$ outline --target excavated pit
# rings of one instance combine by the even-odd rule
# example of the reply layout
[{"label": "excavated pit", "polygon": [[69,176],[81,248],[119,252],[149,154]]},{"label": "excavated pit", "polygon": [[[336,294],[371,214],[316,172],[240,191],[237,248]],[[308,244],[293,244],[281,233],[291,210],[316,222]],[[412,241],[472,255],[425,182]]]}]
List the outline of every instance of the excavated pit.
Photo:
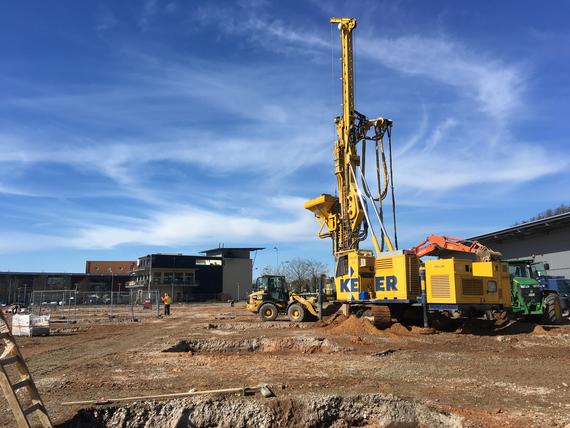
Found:
[{"label": "excavated pit", "polygon": [[198,339],[193,339],[183,340],[163,350],[163,352],[176,353],[190,353],[194,354],[205,353],[244,353],[255,352],[268,353],[290,351],[305,353],[350,351],[350,349],[341,347],[325,338],[300,336],[302,337],[293,337],[273,338],[259,337],[244,339],[224,339],[220,338]]},{"label": "excavated pit", "polygon": [[57,426],[61,428],[92,428],[115,427],[128,428],[161,427],[183,428],[188,427],[301,427],[387,427],[396,428],[427,427],[458,428],[463,426],[461,417],[436,410],[418,402],[403,400],[389,395],[375,394],[365,394],[349,396],[315,394],[299,396],[292,398],[287,397],[267,399],[252,397],[205,397],[159,402],[138,402],[128,406],[81,410],[71,419]]},{"label": "excavated pit", "polygon": [[209,323],[206,325],[206,329],[211,330],[249,330],[272,329],[278,330],[287,329],[304,329],[312,326],[308,323],[295,323],[276,321],[274,322],[265,322],[261,323],[257,322],[244,322],[222,323]]}]

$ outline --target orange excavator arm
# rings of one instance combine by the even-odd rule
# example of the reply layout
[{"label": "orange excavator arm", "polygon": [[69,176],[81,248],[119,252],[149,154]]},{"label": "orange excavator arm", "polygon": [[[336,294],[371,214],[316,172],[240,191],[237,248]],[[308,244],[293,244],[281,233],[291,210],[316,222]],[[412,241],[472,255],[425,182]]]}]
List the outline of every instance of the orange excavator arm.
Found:
[{"label": "orange excavator arm", "polygon": [[468,253],[476,254],[478,260],[483,261],[488,261],[500,259],[502,254],[491,249],[476,241],[468,241],[461,238],[457,238],[438,235],[430,235],[421,243],[411,249],[412,252],[419,258],[429,255],[436,255],[443,251],[450,251]]}]

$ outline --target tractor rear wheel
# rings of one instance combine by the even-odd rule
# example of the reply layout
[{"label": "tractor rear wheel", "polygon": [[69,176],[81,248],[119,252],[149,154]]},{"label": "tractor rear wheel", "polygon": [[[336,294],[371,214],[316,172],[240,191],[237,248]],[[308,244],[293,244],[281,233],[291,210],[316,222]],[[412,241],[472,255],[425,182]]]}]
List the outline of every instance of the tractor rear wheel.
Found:
[{"label": "tractor rear wheel", "polygon": [[260,307],[259,312],[260,317],[262,321],[273,321],[277,318],[278,314],[278,309],[276,305],[268,302],[269,303],[265,303]]},{"label": "tractor rear wheel", "polygon": [[560,299],[558,295],[553,293],[547,295],[544,299],[544,306],[543,319],[545,323],[554,324],[560,324],[562,321],[562,312],[561,308]]},{"label": "tractor rear wheel", "polygon": [[306,320],[307,313],[305,308],[302,305],[298,303],[294,303],[289,306],[287,313],[288,313],[289,320],[292,322],[302,322]]}]

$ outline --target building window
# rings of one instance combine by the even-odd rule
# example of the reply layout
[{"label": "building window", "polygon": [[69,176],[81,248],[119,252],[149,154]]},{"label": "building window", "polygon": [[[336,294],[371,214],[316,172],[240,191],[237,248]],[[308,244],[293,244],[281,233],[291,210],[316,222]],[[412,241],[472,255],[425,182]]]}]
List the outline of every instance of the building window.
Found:
[{"label": "building window", "polygon": [[218,259],[197,259],[196,261],[196,265],[208,265],[221,266],[222,264],[222,260]]}]

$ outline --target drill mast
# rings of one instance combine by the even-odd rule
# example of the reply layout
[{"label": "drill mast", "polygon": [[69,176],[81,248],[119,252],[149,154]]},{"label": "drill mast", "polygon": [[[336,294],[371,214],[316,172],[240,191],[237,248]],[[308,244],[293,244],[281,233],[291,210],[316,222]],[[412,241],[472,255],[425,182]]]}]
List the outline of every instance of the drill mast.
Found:
[{"label": "drill mast", "polygon": [[[390,133],[392,123],[389,119],[379,118],[370,120],[354,109],[353,31],[356,27],[356,20],[352,18],[331,18],[330,22],[339,26],[341,44],[342,78],[342,115],[335,118],[337,140],[334,145],[334,165],[338,191],[338,197],[326,194],[305,203],[305,207],[313,212],[321,224],[320,238],[332,237],[333,243],[333,253],[337,256],[341,253],[358,250],[360,241],[365,240],[370,229],[374,246],[377,253],[381,252],[383,248],[379,244],[370,224],[365,197],[367,197],[377,215],[382,231],[382,242],[386,244],[389,250],[393,250],[393,246],[383,226],[382,201],[387,194],[388,182],[392,178],[388,176],[382,138],[386,132]],[[378,197],[373,197],[364,177],[365,147],[367,141],[374,141],[376,145],[376,159],[378,190]],[[385,178],[380,179],[380,153]],[[363,194],[360,190],[357,180],[357,176],[361,176]],[[362,162],[358,150],[358,143],[362,143]],[[370,129],[374,129],[374,135],[367,136]],[[328,232],[321,232],[326,225]]]},{"label": "drill mast", "polygon": [[342,90],[342,106],[343,114],[335,119],[338,139],[334,147],[335,173],[337,180],[340,209],[340,220],[338,238],[338,251],[358,249],[358,242],[366,237],[366,230],[360,231],[363,218],[363,213],[356,192],[357,187],[354,176],[360,164],[360,158],[357,152],[356,142],[350,140],[355,121],[354,100],[353,42],[351,33],[356,26],[356,20],[348,18],[332,18],[330,23],[337,23],[341,34]]}]

